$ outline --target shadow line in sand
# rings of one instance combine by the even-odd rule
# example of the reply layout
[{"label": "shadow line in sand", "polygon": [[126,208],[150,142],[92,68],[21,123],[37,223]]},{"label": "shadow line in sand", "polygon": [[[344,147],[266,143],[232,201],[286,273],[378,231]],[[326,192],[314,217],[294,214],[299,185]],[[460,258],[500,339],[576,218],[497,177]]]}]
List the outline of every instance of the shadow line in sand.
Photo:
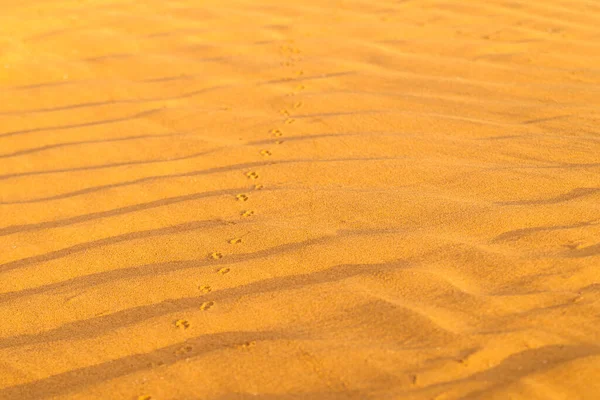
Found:
[{"label": "shadow line in sand", "polygon": [[8,348],[40,344],[47,345],[52,342],[64,340],[79,340],[97,337],[117,329],[133,325],[153,318],[197,308],[202,304],[208,301],[218,302],[243,296],[299,289],[305,287],[318,284],[340,281],[358,275],[410,267],[408,262],[401,260],[388,263],[372,264],[347,264],[337,265],[317,272],[267,279],[232,288],[215,291],[199,296],[165,300],[159,303],[134,307],[107,315],[67,323],[57,328],[35,334],[25,334],[0,339],[0,348]]},{"label": "shadow line in sand", "polygon": [[525,200],[497,202],[493,204],[504,206],[511,206],[534,205],[549,205],[556,204],[593,195],[600,192],[600,188],[575,188],[567,193],[563,194],[547,199]]},{"label": "shadow line in sand", "polygon": [[[168,262],[129,267],[106,271],[74,278],[68,280],[13,292],[4,293],[0,294],[0,303],[32,295],[40,294],[65,288],[72,290],[76,289],[80,290],[102,284],[130,278],[141,277],[150,275],[154,276],[191,268],[201,268],[205,267],[220,268],[224,266],[255,260],[291,252],[311,246],[326,244],[344,237],[395,233],[395,231],[387,230],[363,230],[361,231],[339,231],[334,235],[325,236],[294,243],[285,244],[250,253],[235,254],[218,260],[209,259],[205,257],[189,260]],[[147,233],[142,232],[147,237],[151,236]],[[163,231],[156,234],[164,234]]]},{"label": "shadow line in sand", "polygon": [[[90,144],[101,144],[142,139],[149,139],[158,138],[173,137],[185,135],[185,133],[171,133],[167,134],[152,134],[128,136],[108,139],[97,139],[69,142],[64,142],[20,150],[10,153],[0,154],[0,158],[11,158],[45,151],[60,148]],[[14,174],[0,175],[0,179],[5,179],[10,177],[23,175],[28,173],[20,174]],[[34,176],[35,172],[29,174]]]},{"label": "shadow line in sand", "polygon": [[596,219],[568,225],[545,226],[526,228],[519,229],[508,231],[498,235],[490,241],[494,243],[505,241],[514,241],[526,236],[539,232],[549,232],[561,230],[566,230],[599,225],[598,224],[600,220]]},{"label": "shadow line in sand", "polygon": [[263,85],[267,85],[283,83],[290,82],[299,82],[317,80],[344,76],[355,75],[358,73],[355,71],[346,71],[342,72],[332,73],[318,75],[297,77],[293,78],[287,78],[271,80],[259,83],[258,84],[259,86]]},{"label": "shadow line in sand", "polygon": [[188,231],[227,225],[227,222],[223,220],[208,220],[204,221],[193,221],[162,228],[131,232],[124,234],[82,243],[58,250],[1,264],[0,265],[0,273],[5,272],[39,263],[58,259],[96,248],[133,240],[180,233]]},{"label": "shadow line in sand", "polygon": [[116,123],[123,122],[148,116],[162,111],[165,108],[156,108],[124,117],[109,119],[88,122],[73,124],[50,126],[8,132],[0,133],[0,137],[5,137],[33,133],[49,131],[64,130],[79,128],[83,127],[96,126]]},{"label": "shadow line in sand", "polygon": [[[160,159],[145,160],[121,162],[99,165],[77,167],[62,169],[48,170],[34,171],[1,175],[0,176],[0,180],[13,179],[28,176],[45,175],[57,173],[66,173],[75,172],[96,170],[100,169],[115,168],[127,166],[145,165],[179,161],[191,159],[210,154],[219,149],[213,149],[180,157]],[[60,146],[51,146],[54,147],[62,147]]]},{"label": "shadow line in sand", "polygon": [[[183,99],[188,98],[220,89],[225,88],[226,86],[219,85],[184,93],[180,95],[168,97],[145,98],[135,99],[112,100],[74,104],[55,107],[21,110],[6,111],[0,112],[0,115],[24,115],[38,113],[45,113],[72,110],[82,108],[96,107],[109,105],[130,104],[140,104],[158,102],[163,102]],[[78,125],[71,125],[43,128],[33,129],[26,131],[8,132],[10,133],[0,134],[0,137],[23,133],[37,132],[41,130],[58,130],[69,129],[72,127],[83,127],[88,125],[80,124]],[[118,120],[113,122],[119,122]]]},{"label": "shadow line in sand", "polygon": [[295,339],[293,334],[269,331],[235,331],[200,335],[175,344],[160,348],[148,353],[135,354],[99,364],[72,370],[24,384],[0,389],[0,399],[13,399],[30,400],[50,398],[86,388],[90,386],[116,378],[156,367],[172,365],[182,360],[201,356],[207,353],[227,348],[235,348],[249,343],[279,339],[287,340]]},{"label": "shadow line in sand", "polygon": [[27,232],[60,227],[67,226],[79,223],[131,213],[174,204],[181,202],[196,200],[206,198],[230,195],[234,195],[248,188],[237,188],[213,191],[206,191],[160,199],[154,201],[127,206],[113,209],[75,216],[58,220],[36,223],[10,226],[0,229],[0,236],[4,236],[16,233]]},{"label": "shadow line in sand", "polygon": [[565,256],[567,258],[577,258],[592,257],[600,255],[600,243],[582,248],[578,248],[567,252]]},{"label": "shadow line in sand", "polygon": [[[171,158],[164,158],[102,164],[84,166],[60,169],[50,169],[29,171],[9,174],[0,175],[0,180],[16,178],[26,176],[42,175],[58,173],[65,173],[89,170],[114,168],[124,166],[139,165],[180,161],[214,153],[231,147],[265,145],[266,144],[275,144],[283,138],[273,138],[240,143],[230,146],[222,146],[201,152],[179,157]],[[22,150],[18,152],[2,155],[0,155],[0,158],[10,157],[28,154],[36,152],[48,150],[59,147],[74,146],[85,144],[106,143],[115,141],[130,140],[135,140],[139,138],[159,138],[173,136],[181,136],[188,135],[193,138],[193,132],[180,132],[171,134],[149,135],[135,136],[103,140],[95,140],[75,142],[67,142],[30,149]],[[285,142],[294,142],[318,139],[322,138],[349,137],[355,136],[358,137],[366,135],[399,136],[408,134],[385,132],[353,132],[349,133],[329,134],[320,134],[301,136],[285,136]]]},{"label": "shadow line in sand", "polygon": [[462,379],[438,385],[442,386],[455,385],[460,382],[477,381],[483,381],[490,382],[489,386],[482,390],[478,390],[467,395],[462,399],[480,399],[488,397],[485,394],[504,385],[516,382],[532,374],[546,371],[559,366],[573,361],[591,356],[597,356],[600,352],[600,348],[590,345],[583,344],[579,345],[550,345],[539,348],[526,350],[518,353],[512,354],[503,360],[500,364]]},{"label": "shadow line in sand", "polygon": [[263,166],[309,163],[315,164],[320,163],[351,162],[363,161],[363,162],[404,160],[408,157],[373,157],[369,158],[351,158],[329,159],[302,159],[275,161],[251,162],[213,168],[204,170],[193,171],[175,174],[170,174],[154,176],[150,176],[133,180],[116,183],[97,186],[47,197],[16,201],[0,201],[0,205],[38,203],[47,201],[63,199],[105,190],[133,185],[141,183],[165,179],[181,178],[240,170]]}]

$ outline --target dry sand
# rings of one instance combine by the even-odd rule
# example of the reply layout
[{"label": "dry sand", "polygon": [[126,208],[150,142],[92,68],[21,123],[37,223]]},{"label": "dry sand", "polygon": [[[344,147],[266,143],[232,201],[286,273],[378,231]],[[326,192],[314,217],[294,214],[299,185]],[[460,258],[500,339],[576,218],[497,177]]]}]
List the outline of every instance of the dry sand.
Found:
[{"label": "dry sand", "polygon": [[600,111],[600,3],[593,0],[476,1],[458,0],[389,1],[163,0],[3,0],[0,15],[0,399],[8,399],[460,399],[600,399]]}]

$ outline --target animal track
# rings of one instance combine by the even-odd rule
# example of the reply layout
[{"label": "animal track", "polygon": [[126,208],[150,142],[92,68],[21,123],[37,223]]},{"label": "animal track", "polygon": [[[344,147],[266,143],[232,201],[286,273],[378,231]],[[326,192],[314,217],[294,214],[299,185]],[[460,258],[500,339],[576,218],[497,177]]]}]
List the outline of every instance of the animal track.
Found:
[{"label": "animal track", "polygon": [[190,323],[186,320],[181,319],[176,321],[174,323],[177,328],[184,329],[188,329],[190,325]]},{"label": "animal track", "polygon": [[207,285],[199,287],[200,292],[204,293],[208,293],[212,291],[211,287]]},{"label": "animal track", "polygon": [[250,348],[255,346],[256,344],[256,342],[254,341],[250,341],[245,343],[244,343],[237,346],[239,349],[243,349],[246,350]]},{"label": "animal track", "polygon": [[230,272],[230,268],[222,268],[217,271],[217,272],[223,275],[228,273]]},{"label": "animal track", "polygon": [[294,104],[294,108],[299,108],[304,104],[301,102],[297,102]]},{"label": "animal track", "polygon": [[291,118],[289,118],[284,122],[287,124],[291,124],[295,122],[295,119]]},{"label": "animal track", "polygon": [[214,252],[210,254],[210,257],[214,259],[221,259],[223,256],[223,254],[219,252]]},{"label": "animal track", "polygon": [[254,211],[250,210],[245,210],[247,211],[243,211],[241,214],[242,217],[249,217],[253,215],[254,213]]},{"label": "animal track", "polygon": [[282,132],[278,129],[273,129],[269,132],[275,137],[280,137],[282,136]]},{"label": "animal track", "polygon": [[246,201],[248,200],[248,196],[244,194],[239,194],[235,196],[238,201]]},{"label": "animal track", "polygon": [[164,362],[159,360],[160,361],[155,362],[151,362],[146,364],[148,368],[160,367],[160,366],[164,365]]},{"label": "animal track", "polygon": [[200,310],[205,311],[206,311],[211,308],[214,304],[214,302],[210,301],[209,302],[205,302],[200,305]]},{"label": "animal track", "polygon": [[189,353],[190,352],[194,349],[193,348],[192,346],[186,346],[178,349],[173,353],[178,356]]},{"label": "animal track", "polygon": [[247,172],[246,174],[247,178],[252,179],[258,179],[259,176],[258,175],[256,172],[250,171],[252,172]]},{"label": "animal track", "polygon": [[231,239],[227,242],[230,244],[238,244],[242,242],[242,239],[240,238],[233,238],[235,239]]},{"label": "animal track", "polygon": [[288,53],[299,54],[300,52],[301,51],[297,48],[290,45],[284,45],[280,46],[281,53]]},{"label": "animal track", "polygon": [[273,154],[268,150],[261,150],[260,153],[260,155],[265,156],[270,156]]},{"label": "animal track", "polygon": [[265,187],[263,186],[264,185],[258,184],[254,186],[254,189],[257,190],[261,190]]}]

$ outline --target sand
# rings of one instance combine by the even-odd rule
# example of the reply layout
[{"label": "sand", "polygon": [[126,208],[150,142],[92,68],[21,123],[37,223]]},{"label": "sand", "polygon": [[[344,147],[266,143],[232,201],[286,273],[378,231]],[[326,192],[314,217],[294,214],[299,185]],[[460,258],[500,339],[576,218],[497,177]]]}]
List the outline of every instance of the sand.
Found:
[{"label": "sand", "polygon": [[160,0],[25,0],[1,2],[0,25],[0,399],[9,399],[465,399],[600,399],[600,56],[600,4],[592,0],[477,1],[455,0],[390,1]]}]

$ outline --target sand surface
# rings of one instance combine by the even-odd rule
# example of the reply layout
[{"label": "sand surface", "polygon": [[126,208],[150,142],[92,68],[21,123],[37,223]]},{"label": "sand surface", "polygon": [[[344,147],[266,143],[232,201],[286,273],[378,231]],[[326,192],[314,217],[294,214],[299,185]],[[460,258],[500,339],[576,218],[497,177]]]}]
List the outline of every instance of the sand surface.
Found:
[{"label": "sand surface", "polygon": [[599,399],[600,393],[600,3],[593,0],[424,0],[420,1],[132,0],[3,0],[0,11],[0,399],[443,399]]}]

